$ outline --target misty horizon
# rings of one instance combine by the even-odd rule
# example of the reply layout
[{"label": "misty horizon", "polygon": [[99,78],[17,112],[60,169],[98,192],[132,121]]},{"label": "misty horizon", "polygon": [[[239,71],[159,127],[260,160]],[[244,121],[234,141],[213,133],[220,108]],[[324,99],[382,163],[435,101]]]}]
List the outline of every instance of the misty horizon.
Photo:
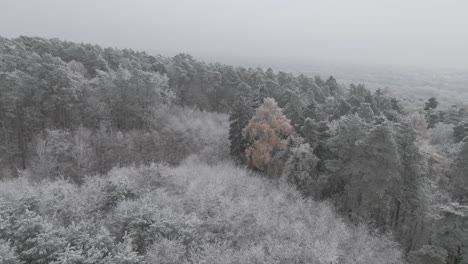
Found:
[{"label": "misty horizon", "polygon": [[468,10],[468,4],[460,1],[414,1],[410,3],[360,0],[341,3],[334,1],[324,2],[310,1],[258,1],[254,2],[240,1],[233,3],[225,1],[140,1],[131,3],[123,1],[101,1],[97,3],[90,1],[73,2],[48,0],[28,3],[28,8],[24,8],[24,1],[7,1],[0,12],[0,36],[14,38],[23,35],[51,38],[145,51],[153,55],[159,54],[170,57],[180,53],[188,53],[207,62],[215,62],[258,65],[269,62],[280,64],[287,62],[302,64],[331,64],[355,66],[387,66],[424,69],[449,69],[464,70],[468,69],[468,25],[463,10]]}]

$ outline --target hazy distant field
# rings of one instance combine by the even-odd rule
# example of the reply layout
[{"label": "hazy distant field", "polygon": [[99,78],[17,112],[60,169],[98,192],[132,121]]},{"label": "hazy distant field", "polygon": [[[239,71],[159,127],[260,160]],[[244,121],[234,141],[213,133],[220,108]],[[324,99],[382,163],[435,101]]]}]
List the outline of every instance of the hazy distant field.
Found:
[{"label": "hazy distant field", "polygon": [[312,60],[305,61],[305,59],[300,61],[272,59],[271,60],[257,59],[247,63],[241,59],[230,59],[234,63],[251,66],[258,65],[265,67],[272,67],[274,70],[290,72],[297,74],[305,74],[311,76],[319,75],[324,79],[331,75],[335,77],[339,83],[347,85],[351,83],[362,83],[372,90],[388,87],[390,93],[404,101],[424,101],[433,96],[437,98],[441,103],[440,107],[443,108],[451,107],[452,104],[468,104],[468,71],[444,69],[421,69],[408,67],[359,65],[315,62]]},{"label": "hazy distant field", "polygon": [[448,107],[452,104],[464,104],[468,103],[468,72],[452,70],[425,70],[397,68],[350,66],[345,66],[337,67],[329,66],[310,70],[311,73],[318,73],[325,76],[332,72],[336,72],[336,78],[344,83],[364,83],[368,88],[375,89],[388,87],[394,95],[405,100],[425,100],[429,97],[433,96],[439,99],[443,108]]}]

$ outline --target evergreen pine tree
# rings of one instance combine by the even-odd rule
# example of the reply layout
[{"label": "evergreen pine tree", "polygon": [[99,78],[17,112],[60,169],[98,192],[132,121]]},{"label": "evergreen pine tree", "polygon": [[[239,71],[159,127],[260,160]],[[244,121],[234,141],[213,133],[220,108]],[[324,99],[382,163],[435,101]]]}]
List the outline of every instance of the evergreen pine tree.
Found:
[{"label": "evergreen pine tree", "polygon": [[468,140],[465,140],[462,148],[457,158],[452,167],[452,172],[451,170],[450,177],[452,182],[453,188],[453,195],[456,200],[463,202],[468,202]]},{"label": "evergreen pine tree", "polygon": [[304,124],[301,128],[300,132],[301,136],[305,139],[305,142],[309,144],[311,147],[315,148],[319,143],[319,126],[314,120],[310,118],[306,118],[304,122]]},{"label": "evergreen pine tree", "polygon": [[374,113],[369,103],[362,103],[359,108],[357,112],[359,116],[360,117],[364,120],[369,123],[370,122],[374,119]]},{"label": "evergreen pine tree", "polygon": [[285,107],[284,110],[285,115],[291,120],[291,124],[297,129],[303,124],[304,120],[304,108],[303,103],[300,98],[298,94],[292,94]]},{"label": "evergreen pine tree", "polygon": [[424,110],[428,111],[437,108],[437,107],[439,103],[435,97],[431,97],[425,104],[425,106]]},{"label": "evergreen pine tree", "polygon": [[254,112],[253,108],[254,102],[251,102],[249,97],[243,96],[239,96],[230,113],[229,118],[229,133],[228,137],[230,142],[230,153],[232,157],[241,162],[245,162],[245,150],[247,146],[247,141],[242,135],[242,130],[246,127]]}]

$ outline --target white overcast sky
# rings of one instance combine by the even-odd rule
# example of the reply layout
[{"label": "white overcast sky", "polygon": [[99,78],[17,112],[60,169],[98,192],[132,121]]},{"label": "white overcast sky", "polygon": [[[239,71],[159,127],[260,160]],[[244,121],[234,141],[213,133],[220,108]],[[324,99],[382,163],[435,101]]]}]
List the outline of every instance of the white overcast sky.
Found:
[{"label": "white overcast sky", "polygon": [[0,35],[9,38],[21,35],[51,37],[80,42],[89,42],[107,46],[136,49],[171,56],[181,52],[186,52],[205,60],[221,60],[225,58],[274,59],[320,60],[326,62],[409,66],[468,69],[468,0],[273,0],[126,0],[0,0]]}]

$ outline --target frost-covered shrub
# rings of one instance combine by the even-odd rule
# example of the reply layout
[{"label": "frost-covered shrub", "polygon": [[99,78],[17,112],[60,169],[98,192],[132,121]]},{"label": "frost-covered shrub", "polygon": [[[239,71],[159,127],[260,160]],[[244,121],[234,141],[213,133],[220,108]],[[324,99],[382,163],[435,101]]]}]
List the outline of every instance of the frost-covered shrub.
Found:
[{"label": "frost-covered shrub", "polygon": [[15,249],[19,259],[27,263],[48,263],[53,260],[54,254],[67,244],[60,229],[56,228],[43,217],[30,209],[34,209],[33,206],[29,206],[25,203],[23,204],[19,203],[15,205],[2,205],[0,209],[0,237],[8,240]]},{"label": "frost-covered shrub", "polygon": [[25,262],[20,261],[16,253],[15,252],[15,248],[12,247],[9,242],[4,240],[0,240],[0,263],[3,264],[20,264]]},{"label": "frost-covered shrub", "polygon": [[439,123],[435,125],[435,127],[429,130],[430,138],[430,144],[437,145],[449,145],[453,143],[454,143],[453,133],[453,129],[454,125],[450,124]]},{"label": "frost-covered shrub", "polygon": [[290,150],[290,154],[288,160],[285,165],[283,172],[283,176],[287,182],[297,187],[304,195],[317,198],[320,197],[320,188],[319,177],[317,167],[318,159],[313,153],[313,151],[310,146],[306,143],[293,148]]},{"label": "frost-covered shrub", "polygon": [[363,225],[354,229],[351,229],[349,237],[342,242],[341,246],[340,259],[339,263],[348,264],[360,263],[365,264],[381,263],[394,264],[405,263],[405,258],[398,244],[392,240],[390,235],[386,235],[370,232]]},{"label": "frost-covered shrub", "polygon": [[124,237],[123,241],[117,244],[114,248],[111,257],[107,258],[108,263],[119,264],[138,264],[142,263],[143,257],[144,256],[139,255],[134,249],[132,242],[132,240],[130,237],[126,236],[127,237]]},{"label": "frost-covered shrub", "polygon": [[409,126],[417,131],[419,135],[426,136],[428,129],[427,131],[428,124],[426,119],[423,113],[418,113],[416,112],[409,115],[404,119],[404,123],[408,124]]},{"label": "frost-covered shrub", "polygon": [[446,259],[448,255],[448,253],[445,249],[435,246],[428,245],[424,245],[422,248],[416,251],[413,251],[409,253],[408,260],[409,264],[442,264],[446,263]]},{"label": "frost-covered shrub", "polygon": [[161,148],[163,150],[161,160],[173,164],[179,163],[190,155],[197,154],[208,162],[226,159],[229,155],[228,126],[227,115],[206,112],[185,108],[179,108],[175,107],[168,110],[160,122],[162,128],[159,134],[161,142],[164,142]]},{"label": "frost-covered shrub", "polygon": [[183,245],[181,241],[172,239],[161,239],[153,244],[149,249],[145,257],[145,261],[148,263],[172,264],[189,263],[185,259],[185,254],[187,250],[185,246]]}]

